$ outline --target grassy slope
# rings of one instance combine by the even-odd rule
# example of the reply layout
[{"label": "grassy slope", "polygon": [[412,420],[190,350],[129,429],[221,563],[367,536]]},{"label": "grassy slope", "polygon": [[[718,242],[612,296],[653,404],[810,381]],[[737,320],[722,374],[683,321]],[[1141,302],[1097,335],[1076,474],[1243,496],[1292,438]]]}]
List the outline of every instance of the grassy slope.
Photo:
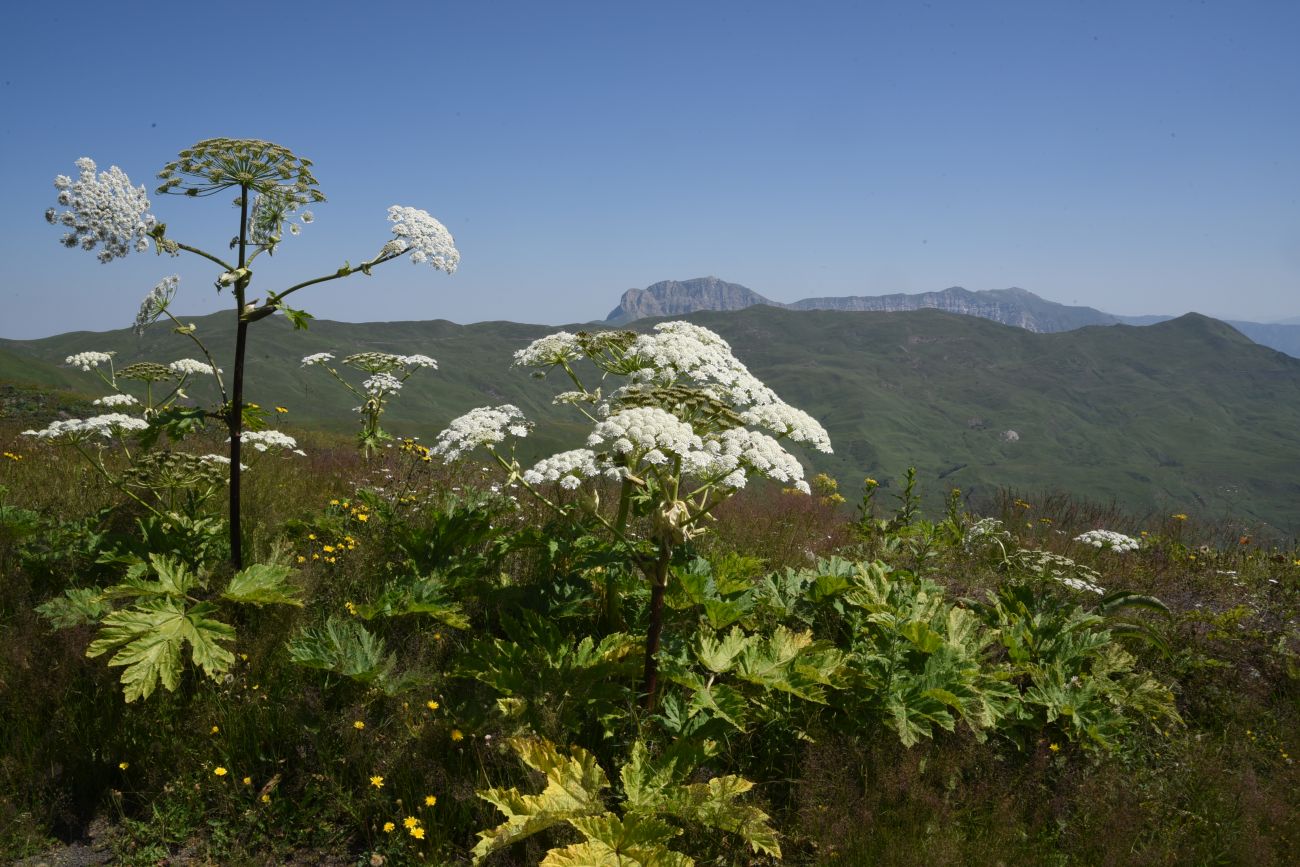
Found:
[{"label": "grassy slope", "polygon": [[[1300,361],[1256,345],[1223,323],[1193,314],[1149,327],[1110,326],[1039,335],[980,319],[928,311],[898,313],[799,311],[755,307],[731,313],[699,313],[686,317],[721,332],[753,371],[789,401],[824,421],[836,446],[835,456],[816,456],[812,465],[836,475],[850,488],[868,473],[884,480],[915,463],[933,495],[952,485],[978,495],[1006,485],[1033,493],[1050,487],[1093,499],[1115,499],[1132,510],[1181,511],[1269,522],[1290,533],[1300,528],[1300,486],[1293,469],[1300,461]],[[462,326],[444,321],[351,324],[322,321],[297,334],[278,318],[254,326],[250,348],[249,400],[288,406],[293,424],[350,428],[352,400],[320,371],[301,371],[298,359],[311,352],[379,350],[433,355],[442,370],[414,378],[386,418],[393,432],[429,439],[454,415],[484,403],[513,402],[542,424],[529,452],[579,444],[582,428],[571,424],[557,433],[548,420],[571,419],[548,405],[561,383],[535,383],[522,371],[508,369],[511,352],[554,328],[495,321]],[[0,348],[52,363],[75,351],[117,349],[122,360],[195,355],[184,340],[160,328],[139,340],[128,330],[94,334],[83,331],[34,341],[3,341]],[[225,315],[196,320],[213,347],[231,347],[234,326]],[[1019,442],[1004,442],[999,435],[1009,429],[1019,433]]]}]

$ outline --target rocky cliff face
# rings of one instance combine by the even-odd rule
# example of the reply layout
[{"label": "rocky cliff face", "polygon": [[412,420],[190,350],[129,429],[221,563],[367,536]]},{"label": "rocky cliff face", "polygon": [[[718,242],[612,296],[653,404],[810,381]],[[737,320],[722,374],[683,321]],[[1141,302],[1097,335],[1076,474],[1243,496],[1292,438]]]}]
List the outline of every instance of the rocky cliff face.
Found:
[{"label": "rocky cliff face", "polygon": [[654,284],[645,289],[629,289],[623,295],[618,306],[605,319],[612,324],[622,324],[647,317],[680,315],[701,310],[718,311],[740,310],[759,303],[777,307],[786,306],[769,300],[744,286],[725,282],[715,277],[705,277],[682,281],[668,280]]},{"label": "rocky cliff face", "polygon": [[684,281],[664,281],[643,289],[629,289],[623,296],[619,305],[607,318],[608,322],[620,324],[646,317],[680,315],[700,310],[724,311],[741,309],[757,304],[803,310],[879,311],[886,312],[932,309],[984,318],[1035,332],[1053,332],[1071,330],[1088,325],[1107,325],[1121,323],[1124,319],[1091,308],[1062,305],[1047,301],[1023,289],[971,291],[958,287],[928,293],[808,298],[788,304],[773,301],[743,286],[708,277]]}]

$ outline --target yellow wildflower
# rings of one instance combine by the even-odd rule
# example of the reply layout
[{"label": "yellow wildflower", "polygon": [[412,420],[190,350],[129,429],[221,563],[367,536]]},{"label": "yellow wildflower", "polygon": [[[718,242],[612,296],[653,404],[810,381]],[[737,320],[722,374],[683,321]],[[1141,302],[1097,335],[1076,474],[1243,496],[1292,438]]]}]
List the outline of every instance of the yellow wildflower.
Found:
[{"label": "yellow wildflower", "polygon": [[414,827],[409,829],[409,832],[412,837],[418,840],[424,839],[426,833],[424,828],[420,827]]},{"label": "yellow wildflower", "polygon": [[353,724],[354,729],[359,731],[365,729],[365,722],[361,720],[356,720]]},{"label": "yellow wildflower", "polygon": [[269,794],[264,793],[260,797],[261,802],[265,803],[269,803],[271,799]]},{"label": "yellow wildflower", "polygon": [[[357,607],[354,602],[349,601],[345,603],[345,607],[348,613],[355,616],[358,611]],[[331,560],[334,558],[328,558]]]},{"label": "yellow wildflower", "polygon": [[252,781],[251,777],[247,776],[243,778],[242,783],[247,786],[251,785]]},{"label": "yellow wildflower", "polygon": [[211,728],[211,734],[215,734],[219,733],[220,729],[218,725],[213,725]]},{"label": "yellow wildflower", "polygon": [[337,558],[333,556],[329,556],[325,558],[325,561],[332,564],[337,562]]},{"label": "yellow wildflower", "polygon": [[119,769],[124,771],[128,769],[130,763],[123,761],[118,764]]},{"label": "yellow wildflower", "polygon": [[330,505],[335,506],[339,505],[340,501],[339,500],[335,498],[336,499],[331,499],[329,502]]},{"label": "yellow wildflower", "polygon": [[335,552],[335,547],[331,545],[323,545],[323,551],[328,554]]},{"label": "yellow wildflower", "polygon": [[282,406],[275,406],[275,412],[283,414],[284,413],[288,413],[289,411],[288,409]]},{"label": "yellow wildflower", "polygon": [[426,795],[424,799],[425,806],[432,807],[436,805],[437,801],[436,796],[430,795]]},{"label": "yellow wildflower", "polygon": [[383,824],[382,828],[385,833],[392,833],[395,829],[395,825],[392,821],[388,821]]},{"label": "yellow wildflower", "polygon": [[459,741],[463,740],[464,736],[462,732],[458,729],[452,729],[450,736],[453,741]]},{"label": "yellow wildflower", "polygon": [[223,777],[228,774],[228,770],[225,767],[219,766],[213,770],[214,775],[219,777]]},{"label": "yellow wildflower", "polygon": [[368,521],[370,516],[364,512],[359,512],[355,514],[358,521],[364,522]]},{"label": "yellow wildflower", "polygon": [[384,777],[376,775],[377,776],[371,776],[369,779],[371,785],[376,788],[382,788],[384,784]]},{"label": "yellow wildflower", "polygon": [[1059,752],[1060,746],[1054,742],[1049,745],[1049,750],[1053,752]]},{"label": "yellow wildflower", "polygon": [[1189,517],[1184,513],[1177,513],[1170,516],[1173,520],[1182,521],[1186,521]]},{"label": "yellow wildflower", "polygon": [[312,533],[308,533],[308,539],[313,541],[317,539],[316,534]]},{"label": "yellow wildflower", "polygon": [[432,711],[436,711],[440,707],[439,703],[435,700],[430,700],[425,703],[427,708]]},{"label": "yellow wildflower", "polygon": [[403,821],[403,826],[408,829],[414,828],[419,825],[419,820],[412,816],[407,816]]},{"label": "yellow wildflower", "polygon": [[298,555],[296,559],[297,563],[301,564],[306,562],[306,557],[302,555]]}]

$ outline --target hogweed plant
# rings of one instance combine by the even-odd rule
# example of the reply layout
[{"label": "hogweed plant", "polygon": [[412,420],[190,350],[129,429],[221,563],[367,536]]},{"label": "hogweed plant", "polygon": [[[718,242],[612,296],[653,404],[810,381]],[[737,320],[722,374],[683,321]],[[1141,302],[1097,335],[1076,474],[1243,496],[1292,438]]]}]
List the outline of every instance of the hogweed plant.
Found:
[{"label": "hogweed plant", "polygon": [[[735,358],[727,341],[708,329],[683,321],[658,324],[651,335],[622,331],[548,335],[515,353],[515,365],[533,368],[538,376],[560,371],[575,387],[556,396],[554,402],[571,406],[593,425],[584,447],[561,452],[524,469],[504,447],[507,440],[525,437],[531,427],[520,411],[512,405],[478,408],[456,419],[438,437],[432,451],[450,462],[479,447],[487,451],[510,478],[560,514],[577,510],[593,519],[647,578],[651,592],[643,687],[647,708],[655,708],[664,601],[673,553],[703,532],[718,506],[756,477],[774,480],[809,494],[801,464],[781,443],[788,440],[829,453],[832,449],[825,429],[811,416],[785,403]],[[620,619],[614,570],[608,570],[605,591],[606,620],[615,629]],[[601,507],[598,488],[602,479],[618,483],[618,503],[611,508]],[[577,505],[563,505],[545,489],[550,485],[574,493]],[[594,368],[603,384],[591,388],[578,372]]]},{"label": "hogweed plant", "polygon": [[330,363],[334,360],[333,352],[320,352],[302,358],[302,367],[318,367],[324,370],[361,402],[354,410],[361,415],[361,428],[357,443],[367,458],[392,437],[380,426],[380,418],[390,400],[398,394],[407,380],[418,370],[426,368],[437,369],[437,361],[425,355],[398,355],[380,352],[363,352],[344,357],[340,364],[369,375],[357,386],[350,383]]},{"label": "hogweed plant", "polygon": [[[79,178],[60,175],[55,180],[59,207],[46,210],[46,221],[67,229],[60,240],[66,247],[94,251],[103,264],[153,246],[158,254],[199,256],[220,269],[215,282],[219,292],[229,288],[237,323],[233,370],[229,387],[218,379],[223,404],[214,414],[226,424],[230,436],[229,531],[232,564],[241,569],[243,556],[240,528],[241,496],[241,460],[250,407],[244,400],[244,379],[249,325],[280,311],[298,328],[306,328],[311,315],[289,306],[285,299],[304,288],[359,273],[370,275],[375,267],[408,255],[413,263],[426,264],[451,274],[460,260],[452,237],[443,225],[422,209],[394,205],[387,210],[393,236],[376,254],[354,266],[347,260],[336,271],[252,298],[253,263],[262,254],[272,255],[287,234],[296,235],[315,218],[307,206],[324,201],[309,161],[279,145],[255,139],[214,138],[200,141],[162,169],[157,193],[199,198],[230,192],[239,211],[238,230],[228,245],[236,252],[233,260],[168,236],[167,226],[148,212],[151,206],[144,186],[135,187],[118,166],[99,173],[95,161],[84,157],[76,162]],[[175,278],[167,278],[148,294],[135,324],[142,329],[165,314],[177,288]],[[197,340],[194,326],[175,322],[174,330]],[[210,354],[203,350],[214,375],[220,376]]]}]

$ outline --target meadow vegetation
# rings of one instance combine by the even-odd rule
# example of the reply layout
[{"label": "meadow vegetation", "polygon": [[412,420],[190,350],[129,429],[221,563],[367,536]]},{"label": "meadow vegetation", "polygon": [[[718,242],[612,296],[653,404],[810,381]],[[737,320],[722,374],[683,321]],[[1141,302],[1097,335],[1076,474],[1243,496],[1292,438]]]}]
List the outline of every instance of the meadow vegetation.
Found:
[{"label": "meadow vegetation", "polygon": [[[1007,498],[994,522],[955,509],[941,519],[881,496],[851,510],[823,477],[810,497],[764,485],[722,503],[711,531],[674,550],[663,625],[661,699],[654,713],[644,709],[642,656],[653,590],[589,513],[556,514],[474,460],[444,466],[413,441],[366,462],[341,438],[300,434],[307,457],[265,457],[250,469],[247,539],[257,561],[285,568],[280,599],[228,606],[230,665],[211,678],[185,654],[174,687],[126,702],[117,669],[85,654],[103,635],[104,608],[137,599],[112,590],[160,548],[218,589],[231,578],[220,527],[180,542],[65,449],[21,440],[9,422],[0,469],[3,640],[0,644],[0,843],[11,858],[81,837],[97,815],[113,823],[112,850],[123,863],[154,863],[180,852],[215,863],[282,863],[298,852],[342,854],[346,862],[461,863],[492,849],[484,863],[537,863],[549,852],[603,840],[643,863],[797,863],[1285,863],[1296,846],[1297,617],[1300,553],[1234,538],[1231,545],[1200,545],[1215,532],[1172,516],[1141,530],[1080,504]],[[1118,553],[1074,541],[1102,519],[1141,540],[1137,551]],[[621,629],[608,623],[609,593],[620,597]],[[1062,578],[1098,584],[1108,595],[1068,586]],[[197,437],[186,454],[218,446]]]},{"label": "meadow vegetation", "polygon": [[[164,320],[206,358],[117,364],[114,353],[82,347],[66,363],[98,376],[109,393],[90,400],[18,389],[6,391],[0,468],[0,851],[16,859],[88,836],[117,863],[539,864],[549,867],[765,864],[1286,864],[1296,849],[1300,554],[1293,543],[1232,536],[1175,513],[1139,525],[1110,508],[1009,492],[977,513],[957,489],[931,492],[945,507],[927,512],[914,469],[887,487],[868,477],[850,504],[831,475],[807,478],[797,451],[832,453],[828,431],[753,375],[716,332],[689,322],[658,323],[651,331],[561,332],[519,343],[513,364],[534,371],[542,397],[576,418],[549,430],[514,404],[473,407],[425,442],[383,428],[407,378],[435,359],[391,352],[314,352],[300,361],[302,376],[332,375],[357,400],[358,438],[282,428],[288,407],[247,401],[241,384],[248,325],[277,312],[306,327],[308,315],[282,305],[287,291],[244,303],[256,250],[269,251],[314,188],[304,162],[267,143],[211,140],[163,171],[165,191],[239,189],[238,268],[172,240],[119,170],[57,180],[68,246],[101,247],[103,262],[153,243],[161,253],[198,252],[226,269],[217,282],[237,294],[233,383],[189,324],[170,314],[175,282],[162,281],[141,305],[140,328]],[[409,253],[454,267],[450,235],[424,212],[393,208],[395,240],[350,274]],[[515,446],[541,440],[571,446],[539,460]],[[190,397],[192,382],[216,382],[212,407]]]}]

